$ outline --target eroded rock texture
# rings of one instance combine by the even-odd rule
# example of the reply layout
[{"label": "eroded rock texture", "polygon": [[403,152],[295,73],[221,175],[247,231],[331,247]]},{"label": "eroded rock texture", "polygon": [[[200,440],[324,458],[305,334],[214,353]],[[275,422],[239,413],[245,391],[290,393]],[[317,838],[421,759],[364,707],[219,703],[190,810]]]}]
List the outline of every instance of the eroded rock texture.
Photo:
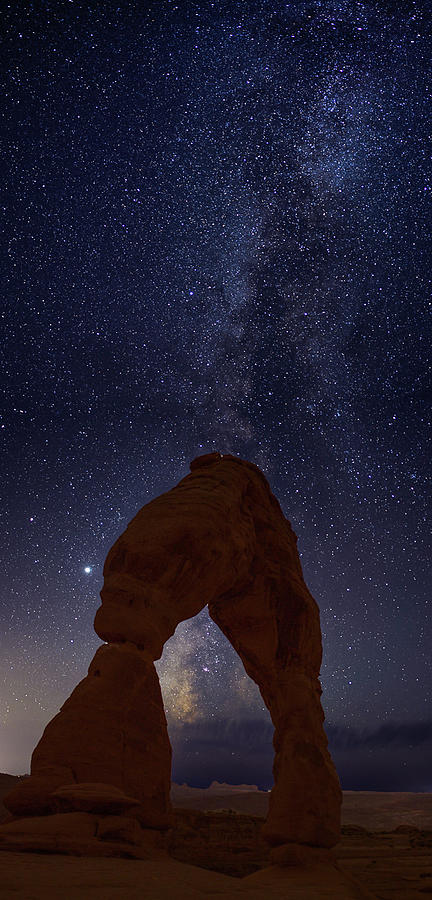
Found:
[{"label": "eroded rock texture", "polygon": [[275,726],[274,784],[264,836],[273,847],[291,842],[328,847],[339,840],[341,794],[338,779],[326,746],[318,678],[322,654],[318,608],[303,580],[295,536],[259,468],[231,456],[212,454],[194,460],[190,473],[175,488],[143,507],[114,545],[105,562],[102,602],[95,619],[95,630],[106,643],[97,652],[87,674],[46,729],[33,755],[31,773],[4,801],[14,815],[36,815],[57,811],[54,792],[64,784],[105,783],[140,801],[134,813],[146,828],[164,829],[172,823],[169,798],[171,753],[159,684],[153,661],[160,657],[165,643],[180,622],[199,613],[207,603],[211,616],[234,646],[251,678],[257,683]]}]

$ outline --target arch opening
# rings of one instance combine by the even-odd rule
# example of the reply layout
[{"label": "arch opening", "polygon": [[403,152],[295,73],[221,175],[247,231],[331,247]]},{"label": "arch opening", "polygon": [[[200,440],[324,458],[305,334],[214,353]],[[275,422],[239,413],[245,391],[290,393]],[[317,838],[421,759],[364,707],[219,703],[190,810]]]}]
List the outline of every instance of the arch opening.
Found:
[{"label": "arch opening", "polygon": [[247,674],[240,658],[227,639],[211,619],[206,606],[196,617],[180,623],[175,633],[165,644],[162,656],[155,664],[159,677],[172,751],[172,780],[175,784],[204,789],[214,782],[231,785],[248,784],[266,792],[273,786],[272,768],[273,758],[273,727],[270,716],[257,686]]}]

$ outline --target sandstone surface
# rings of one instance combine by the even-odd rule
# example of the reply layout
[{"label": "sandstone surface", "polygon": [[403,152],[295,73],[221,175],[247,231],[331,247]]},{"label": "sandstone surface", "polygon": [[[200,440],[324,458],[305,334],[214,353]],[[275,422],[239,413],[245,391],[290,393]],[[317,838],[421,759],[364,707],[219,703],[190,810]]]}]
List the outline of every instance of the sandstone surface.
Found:
[{"label": "sandstone surface", "polygon": [[[72,831],[62,827],[65,855],[40,853],[40,843],[47,840],[46,825],[56,817],[44,817],[45,837],[40,832],[38,853],[27,853],[24,865],[19,853],[3,852],[1,858],[0,898],[18,896],[24,900],[46,900],[64,895],[70,900],[88,898],[130,898],[160,900],[203,898],[216,893],[226,899],[243,896],[249,900],[262,900],[264,893],[248,876],[269,867],[271,852],[263,840],[261,831],[268,804],[268,794],[253,787],[214,784],[208,790],[172,785],[173,806],[187,808],[175,810],[176,826],[169,836],[169,852],[174,859],[160,856],[160,847],[147,845],[147,851],[131,843],[136,820],[120,816],[94,817],[98,834],[87,839],[93,844],[93,856],[84,845],[84,832],[79,846],[75,826]],[[296,897],[300,900],[316,900],[359,897],[387,900],[416,900],[432,892],[432,794],[375,792],[344,792],[342,840],[333,850],[339,872],[338,881],[334,866],[315,865],[272,867],[265,875],[265,899]],[[14,779],[4,775],[0,777],[0,797]],[[36,838],[35,827],[20,839],[28,851],[28,841]],[[120,855],[136,857],[140,854],[141,859],[100,858]],[[193,800],[196,809],[188,808]]]},{"label": "sandstone surface", "polygon": [[119,789],[107,784],[82,783],[78,784],[67,785],[56,790],[51,795],[57,806],[58,811],[66,812],[75,811],[92,812],[119,815],[128,811],[132,808],[140,805],[139,801],[126,795]]},{"label": "sandstone surface", "polygon": [[13,815],[56,814],[60,788],[85,782],[113,786],[138,802],[133,814],[145,829],[168,829],[173,823],[170,795],[171,753],[159,683],[154,664],[178,624],[208,606],[209,613],[238,653],[248,674],[257,684],[274,722],[274,782],[264,834],[271,847],[290,843],[329,848],[339,840],[341,792],[324,733],[319,676],[322,651],[318,608],[304,582],[294,533],[258,467],[228,455],[210,454],[193,461],[190,474],[175,487],[142,508],[112,548],[105,563],[101,605],[95,619],[95,630],[105,643],[98,649],[87,674],[46,729],[32,756],[31,774],[3,800]]},{"label": "sandstone surface", "polygon": [[[9,852],[2,855],[2,875],[0,881],[0,899],[7,900],[17,896],[22,900],[58,900],[62,897],[72,900],[164,900],[205,900],[218,896],[227,900],[298,900],[371,900],[372,895],[353,883],[349,877],[335,869],[329,871],[323,867],[296,869],[269,868],[244,879],[236,878],[182,863],[175,859],[165,858],[162,863],[156,859],[145,860],[80,858],[60,855],[27,854],[24,867],[20,854]],[[411,895],[403,894],[400,900],[411,900]],[[391,900],[396,900],[396,895],[392,895]]]},{"label": "sandstone surface", "polygon": [[69,854],[77,856],[109,856],[142,859],[166,854],[164,843],[159,830],[147,829],[143,832],[136,818],[117,815],[98,815],[82,812],[70,812],[27,818],[20,818],[2,825],[0,832],[0,850]]}]

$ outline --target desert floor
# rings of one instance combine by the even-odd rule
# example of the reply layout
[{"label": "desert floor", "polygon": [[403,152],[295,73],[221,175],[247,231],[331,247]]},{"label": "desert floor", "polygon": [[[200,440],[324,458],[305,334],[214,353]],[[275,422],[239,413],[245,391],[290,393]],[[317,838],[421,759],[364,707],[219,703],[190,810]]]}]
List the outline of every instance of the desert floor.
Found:
[{"label": "desert floor", "polygon": [[[94,858],[28,853],[0,852],[0,898],[22,898],[26,900],[82,900],[86,898],[146,900],[200,900],[217,897],[262,900],[358,900],[374,897],[383,900],[416,900],[432,894],[432,794],[411,794],[360,792],[344,792],[342,841],[335,849],[336,865],[315,864],[304,868],[270,866],[265,845],[261,842],[260,828],[267,809],[268,795],[248,786],[214,785],[205,790],[173,785],[172,797],[177,813],[177,827],[171,849],[172,856],[147,861],[112,858]],[[0,797],[12,784],[11,776],[0,776]]]}]

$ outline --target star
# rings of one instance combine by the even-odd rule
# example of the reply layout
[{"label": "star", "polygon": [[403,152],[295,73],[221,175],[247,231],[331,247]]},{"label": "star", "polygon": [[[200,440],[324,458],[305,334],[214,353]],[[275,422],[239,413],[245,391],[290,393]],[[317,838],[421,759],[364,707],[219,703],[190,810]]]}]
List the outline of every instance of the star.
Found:
[{"label": "star", "polygon": [[[405,736],[426,734],[430,719],[431,631],[428,566],[430,404],[426,376],[431,359],[427,328],[430,175],[425,152],[430,124],[425,89],[430,62],[427,4],[293,0],[131,4],[121,0],[88,18],[86,3],[59,4],[60,15],[39,15],[38,4],[7,4],[3,23],[8,39],[2,86],[5,106],[2,124],[9,160],[4,191],[14,201],[0,208],[8,240],[5,258],[0,427],[5,460],[2,505],[5,564],[0,571],[0,613],[7,625],[0,661],[3,707],[29,703],[38,711],[40,732],[57,709],[60,678],[67,694],[84,675],[98,642],[92,625],[98,602],[94,588],[106,555],[141,506],[179,482],[195,455],[212,451],[232,453],[259,465],[295,530],[306,581],[320,608],[323,637],[323,704],[347,789],[364,784],[362,755],[379,741],[381,723],[393,722],[397,740],[384,751],[386,765],[367,777],[369,789],[425,790],[430,785],[426,739],[412,752],[405,781],[398,780]],[[158,665],[169,728],[178,730],[177,778],[185,781],[183,748],[225,744],[257,764],[239,778],[271,780],[271,728],[258,690],[245,673],[233,649],[205,612],[179,626]],[[10,755],[1,745],[0,770],[25,772],[35,741],[22,738],[22,716],[10,717]],[[345,758],[346,726],[373,736]],[[218,773],[227,782],[239,769]]]}]

